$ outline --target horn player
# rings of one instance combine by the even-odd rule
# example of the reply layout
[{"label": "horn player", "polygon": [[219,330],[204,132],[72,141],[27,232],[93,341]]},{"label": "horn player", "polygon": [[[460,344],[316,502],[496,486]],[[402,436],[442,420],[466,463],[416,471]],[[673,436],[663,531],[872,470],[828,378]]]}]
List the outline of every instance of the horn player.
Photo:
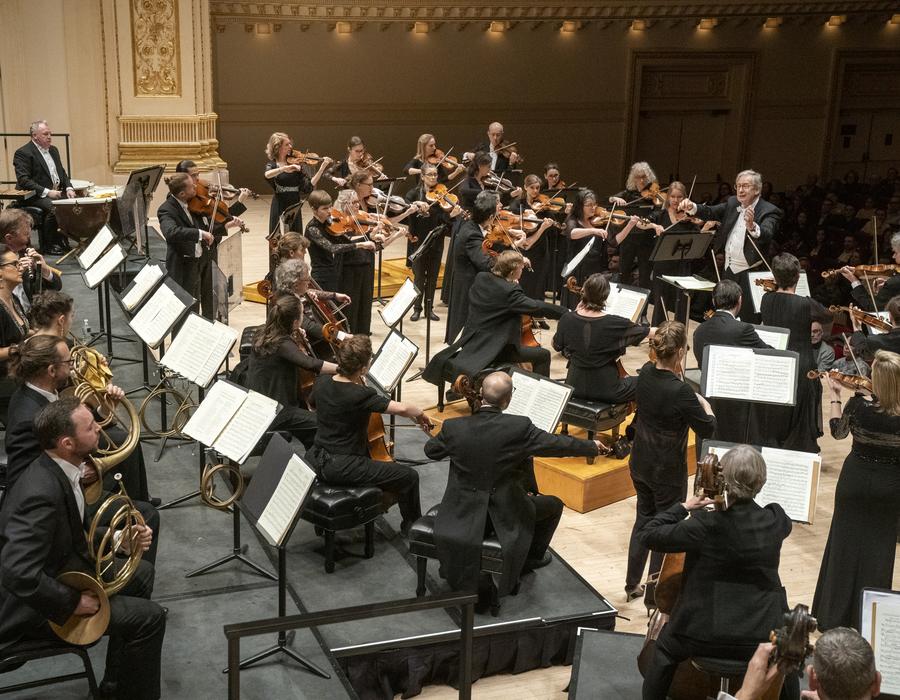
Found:
[{"label": "horn player", "polygon": [[[98,446],[100,429],[90,410],[74,398],[65,398],[46,404],[35,418],[35,431],[41,451],[10,488],[0,509],[0,650],[24,640],[55,639],[49,623],[63,624],[73,615],[90,617],[99,610],[99,600],[92,591],[80,591],[56,580],[57,575],[73,568],[94,570],[87,551],[84,528],[85,502],[81,488],[82,464]],[[110,617],[106,632],[110,637],[102,685],[103,697],[123,697],[152,700],[160,697],[160,659],[166,623],[166,610],[149,599],[153,585],[153,565],[142,560],[128,584],[109,601]],[[138,539],[139,546],[149,547],[149,532],[143,531]]]}]

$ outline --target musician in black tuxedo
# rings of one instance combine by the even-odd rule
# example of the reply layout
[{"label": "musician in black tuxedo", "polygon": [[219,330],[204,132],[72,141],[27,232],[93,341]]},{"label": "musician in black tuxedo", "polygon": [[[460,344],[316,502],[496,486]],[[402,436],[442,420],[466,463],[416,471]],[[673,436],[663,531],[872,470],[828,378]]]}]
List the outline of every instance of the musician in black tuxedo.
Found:
[{"label": "musician in black tuxedo", "polygon": [[[681,590],[668,621],[659,636],[643,684],[643,700],[664,700],[679,662],[695,656],[750,660],[760,642],[766,641],[771,630],[781,626],[783,613],[789,608],[778,570],[782,544],[791,532],[792,523],[779,504],[761,507],[752,500],[766,482],[766,465],[761,455],[749,445],[738,445],[721,458],[729,505],[725,511],[701,510],[710,500],[692,496],[660,513],[644,525],[637,535],[644,546],[659,552],[686,552]],[[782,697],[797,697],[799,689],[796,677],[786,679]]]},{"label": "musician in black tuxedo", "polygon": [[[71,615],[88,616],[96,613],[100,605],[93,591],[72,588],[55,580],[60,573],[71,570],[94,571],[94,564],[87,550],[84,525],[85,505],[81,485],[81,463],[97,448],[100,429],[89,410],[75,398],[66,398],[45,407],[35,421],[36,432],[43,451],[8,493],[0,510],[0,650],[23,640],[56,639],[48,623],[63,624]],[[110,620],[106,632],[110,636],[103,687],[124,697],[154,700],[160,697],[160,660],[166,622],[166,610],[150,600],[153,584],[153,566],[142,560],[128,584],[110,599]],[[146,550],[152,535],[145,526],[139,534],[139,545]],[[129,537],[122,537],[123,547],[128,547]]]},{"label": "musician in black tuxedo", "polygon": [[[30,308],[31,299],[38,291],[39,285],[42,290],[62,290],[61,276],[48,265],[42,255],[31,247],[31,231],[32,219],[28,213],[18,208],[9,208],[0,213],[0,239],[10,251],[14,252],[23,261],[21,292],[13,290],[27,312]],[[40,269],[40,286],[37,279],[38,268]]]},{"label": "musician in black tuxedo", "polygon": [[521,157],[516,150],[507,148],[502,150],[496,150],[505,145],[504,136],[504,126],[498,122],[493,122],[488,126],[487,135],[487,141],[483,141],[476,145],[471,152],[463,154],[470,159],[475,153],[484,152],[491,158],[491,170],[498,175],[502,175],[512,169],[521,161]]},{"label": "musician in black tuxedo", "polygon": [[449,306],[445,337],[445,343],[452,343],[466,324],[469,308],[469,291],[478,272],[490,270],[494,261],[482,250],[483,241],[490,229],[490,221],[499,209],[499,197],[495,192],[483,191],[477,195],[469,220],[463,222],[453,237],[450,253],[452,257],[452,278],[450,284]]},{"label": "musician in black tuxedo", "polygon": [[196,196],[196,185],[188,173],[176,173],[166,179],[170,193],[157,212],[161,229],[167,243],[166,265],[169,276],[198,301],[193,310],[198,311],[206,293],[202,313],[207,318],[213,318],[211,264],[212,257],[209,252],[225,234],[225,229],[240,226],[240,219],[233,218],[223,224],[215,224],[211,229],[209,218],[190,211],[188,203]]},{"label": "musician in black tuxedo", "polygon": [[523,569],[535,569],[550,563],[552,559],[547,550],[562,513],[563,504],[556,496],[539,495],[533,471],[532,456],[596,456],[601,442],[551,434],[535,427],[529,418],[502,413],[512,398],[512,379],[504,372],[493,372],[482,381],[482,405],[473,415],[445,421],[439,434],[425,443],[425,453],[432,460],[450,459],[448,482],[434,525],[435,542],[442,572],[454,590],[473,590],[490,591],[491,579],[480,580],[481,545],[487,531],[496,533],[503,552],[503,569],[497,585],[499,595],[505,595],[515,586]]},{"label": "musician in black tuxedo", "polygon": [[[714,252],[725,252],[725,266],[721,274],[723,278],[736,280],[741,287],[744,299],[751,299],[748,273],[765,265],[761,252],[766,250],[773,237],[779,232],[783,215],[782,210],[760,197],[762,178],[757,171],[745,170],[737,174],[735,188],[737,195],[729,197],[726,202],[714,205],[698,204],[688,199],[682,200],[679,209],[702,219],[719,221],[720,225],[715,235],[713,244]],[[753,320],[757,315],[749,308],[745,308],[741,315],[742,320]]]},{"label": "musician in black tuxedo", "polygon": [[[853,267],[846,266],[841,269],[841,273],[851,284],[851,293],[856,304],[861,308],[868,311],[884,310],[888,302],[894,297],[900,295],[900,274],[885,278],[877,278],[873,285],[870,281],[862,283],[853,272]],[[896,265],[900,265],[900,231],[893,234],[890,241],[893,260]],[[875,307],[873,306],[872,299],[874,294]]]},{"label": "musician in black tuxedo", "polygon": [[[737,320],[742,304],[742,296],[740,287],[734,280],[721,280],[713,290],[713,301],[716,311],[712,317],[700,324],[694,332],[693,348],[698,365],[702,369],[704,349],[710,345],[766,349],[770,347],[760,339],[752,324]],[[740,400],[708,398],[717,419],[715,439],[731,442],[746,442],[750,409],[750,404]]]},{"label": "musician in black tuxedo", "polygon": [[25,205],[40,208],[45,214],[43,226],[39,234],[39,244],[42,252],[46,254],[62,254],[68,247],[63,237],[59,235],[52,200],[76,197],[68,175],[63,167],[58,149],[52,145],[52,133],[46,122],[42,120],[31,123],[29,130],[32,141],[16,150],[13,161],[17,188],[33,191],[33,195],[24,201]]},{"label": "musician in black tuxedo", "polygon": [[885,308],[889,314],[891,324],[895,327],[890,332],[874,334],[867,328],[864,334],[862,324],[851,315],[854,331],[850,341],[856,353],[865,357],[867,362],[871,362],[877,350],[886,350],[900,355],[900,294],[889,300]]},{"label": "musician in black tuxedo", "polygon": [[454,369],[453,376],[464,374],[473,377],[495,362],[530,362],[534,373],[549,377],[551,358],[550,352],[543,348],[526,346],[521,343],[522,315],[537,316],[559,319],[567,310],[563,307],[532,299],[525,295],[518,282],[524,268],[524,257],[516,251],[508,250],[500,254],[491,272],[478,272],[470,291],[468,319],[460,339],[434,356],[424,370],[423,379],[439,385],[447,362]]}]

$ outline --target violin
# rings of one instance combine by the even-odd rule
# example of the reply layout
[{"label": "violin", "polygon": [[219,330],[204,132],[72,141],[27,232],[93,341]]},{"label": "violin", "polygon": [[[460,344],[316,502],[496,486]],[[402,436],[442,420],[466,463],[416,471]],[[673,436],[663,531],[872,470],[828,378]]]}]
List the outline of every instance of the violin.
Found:
[{"label": "violin", "polygon": [[816,370],[810,370],[806,375],[808,379],[814,379],[826,377],[826,376],[847,388],[856,391],[863,391],[871,393],[873,390],[871,379],[863,376],[846,374],[835,370],[820,371]]},{"label": "violin", "polygon": [[[626,224],[631,220],[631,215],[624,213],[619,213],[614,210],[611,212],[603,207],[597,206],[594,210],[594,215],[590,222],[591,226],[605,226],[611,222],[615,223]],[[655,228],[655,223],[644,217],[638,217],[637,227],[643,229],[651,229]]]},{"label": "violin", "polygon": [[459,205],[459,200],[458,196],[454,194],[443,184],[437,184],[432,190],[425,192],[425,198],[430,204],[438,203],[442,210],[449,212]]},{"label": "violin", "polygon": [[374,159],[373,157],[368,151],[364,151],[362,157],[354,165],[359,169],[369,170],[378,176],[384,176],[384,169],[380,162],[384,158]]},{"label": "violin", "polygon": [[[534,216],[534,212],[527,208],[521,216],[503,208],[497,216],[497,223],[507,229],[514,228],[519,228],[528,234],[534,233],[547,219]],[[551,227],[564,228],[564,224],[551,219]]]},{"label": "violin", "polygon": [[[211,196],[215,197],[221,193],[222,198],[226,200],[232,199],[240,195],[240,189],[229,185],[208,184],[208,191]],[[248,190],[249,195],[253,200],[258,199],[259,195],[257,193]]]},{"label": "violin", "polygon": [[516,189],[511,180],[501,177],[492,171],[490,171],[485,177],[482,183],[486,188],[497,190],[503,192],[509,192]]},{"label": "violin", "polygon": [[435,166],[442,167],[451,172],[456,170],[462,165],[452,156],[450,156],[440,149],[436,149],[432,155],[425,158],[425,162]]},{"label": "violin", "polygon": [[494,149],[495,154],[506,151],[510,154],[515,153],[518,159],[517,164],[524,163],[524,158],[517,148],[516,149],[517,142],[510,142],[502,141],[500,146]]},{"label": "violin", "polygon": [[848,312],[850,316],[858,322],[869,326],[883,332],[889,332],[894,330],[894,326],[889,322],[880,317],[855,307],[851,307],[831,305],[828,311],[835,313],[842,311]]},{"label": "violin", "polygon": [[323,161],[325,157],[312,152],[303,152],[299,150],[293,149],[286,158],[286,162],[289,164],[310,165],[318,165]]},{"label": "violin", "polygon": [[[856,266],[851,269],[853,275],[859,278],[864,278],[880,276],[891,276],[900,272],[900,265],[886,264],[879,264],[875,265],[860,265]],[[820,272],[824,280],[841,274],[841,269],[831,269]]]},{"label": "violin", "polygon": [[361,212],[357,216],[346,214],[333,207],[327,223],[327,230],[329,234],[336,236],[365,234],[378,226],[379,222],[370,219],[370,214]]},{"label": "violin", "polygon": [[532,209],[536,212],[543,211],[547,212],[558,213],[564,210],[567,204],[564,198],[560,197],[553,197],[543,194],[539,194],[531,204]]},{"label": "violin", "polygon": [[650,201],[657,206],[664,206],[667,200],[666,190],[669,188],[660,188],[658,181],[653,181],[650,186],[644,189],[640,193],[642,198]]},{"label": "violin", "polygon": [[764,278],[758,278],[754,280],[755,285],[763,288],[765,292],[773,292],[777,291],[777,284],[774,279]]},{"label": "violin", "polygon": [[396,216],[404,213],[410,208],[411,204],[402,197],[397,195],[391,195],[390,197],[380,189],[372,187],[372,194],[367,197],[366,204],[382,211],[386,210],[389,215]]},{"label": "violin", "polygon": [[[209,188],[204,181],[199,181],[196,185],[196,194],[188,203],[188,209],[193,213],[209,218],[217,224],[224,224],[235,218],[230,213],[226,204],[221,198],[211,195]],[[247,231],[246,227],[242,225],[239,229],[243,232]]]}]

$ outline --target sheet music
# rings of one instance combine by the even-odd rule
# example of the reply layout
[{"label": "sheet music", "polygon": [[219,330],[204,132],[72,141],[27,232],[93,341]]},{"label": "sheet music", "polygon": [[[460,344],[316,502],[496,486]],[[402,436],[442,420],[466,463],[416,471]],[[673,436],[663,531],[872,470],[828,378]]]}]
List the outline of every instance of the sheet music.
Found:
[{"label": "sheet music", "polygon": [[790,405],[794,399],[796,385],[797,359],[795,355],[778,355],[758,353],[752,349],[713,345],[704,350],[707,355],[704,364],[705,391],[707,397],[725,398]]},{"label": "sheet music", "polygon": [[195,314],[190,314],[160,362],[190,381],[203,387],[207,386],[221,365],[234,342],[237,340],[237,331],[219,322],[213,322]]},{"label": "sheet music", "polygon": [[758,401],[782,404],[791,404],[795,391],[797,361],[792,357],[784,357],[754,354],[753,379],[753,397]]},{"label": "sheet music", "polygon": [[213,445],[218,452],[238,463],[243,463],[247,457],[274,419],[278,411],[278,402],[257,392],[250,391],[236,413],[228,423]]},{"label": "sheet music", "polygon": [[[767,270],[760,272],[748,272],[748,284],[750,289],[755,312],[759,312],[761,307],[761,301],[765,291],[762,287],[756,284],[755,279],[775,280],[773,274]],[[810,293],[807,272],[801,271],[795,292],[799,296],[809,297]]]},{"label": "sheet music", "polygon": [[271,545],[276,546],[281,544],[295,519],[315,479],[315,472],[298,456],[294,454],[288,462],[276,487],[257,522],[257,527]]},{"label": "sheet music", "polygon": [[772,348],[778,350],[786,350],[788,345],[790,334],[786,328],[786,332],[780,332],[766,329],[756,324],[754,327],[758,336],[761,340]]},{"label": "sheet music", "polygon": [[229,382],[219,381],[209,391],[200,405],[193,413],[184,428],[184,433],[204,445],[212,447],[225,427],[246,399],[248,391]]},{"label": "sheet music", "polygon": [[529,417],[534,425],[539,428],[551,433],[555,431],[560,416],[572,392],[571,388],[548,379],[538,378],[522,372],[512,372],[513,390],[512,400],[504,413]]},{"label": "sheet music", "polygon": [[395,332],[390,332],[387,337],[369,369],[367,374],[385,390],[389,393],[394,389],[418,352],[417,346],[408,339]]},{"label": "sheet music", "polygon": [[124,249],[119,245],[114,245],[89,269],[85,271],[84,276],[86,283],[90,289],[94,289],[119,265],[125,260],[126,255]]},{"label": "sheet music", "polygon": [[617,283],[610,282],[610,293],[606,303],[605,312],[610,314],[617,315],[628,319],[636,323],[640,315],[642,309],[649,296],[649,290],[641,292],[631,289],[622,288]]},{"label": "sheet music", "polygon": [[238,331],[219,321],[214,321],[210,333],[210,351],[205,361],[203,370],[197,376],[195,383],[204,387],[208,385],[226,359],[235,343],[238,341],[239,335]]},{"label": "sheet music", "polygon": [[133,286],[129,291],[122,299],[122,303],[126,310],[131,311],[138,305],[154,286],[158,280],[164,276],[163,270],[160,266],[153,264],[147,264],[138,272],[133,281]]},{"label": "sheet music", "polygon": [[163,284],[133,318],[130,322],[131,327],[147,346],[157,347],[187,305],[183,303],[169,286]]},{"label": "sheet music", "polygon": [[794,521],[812,524],[815,511],[818,481],[821,465],[821,460],[818,454],[764,447],[761,452],[766,464],[767,481],[754,500],[762,506],[775,502],[782,506],[788,516]]},{"label": "sheet music", "polygon": [[115,235],[108,225],[104,225],[98,233],[94,237],[86,248],[77,258],[79,265],[84,269],[91,268],[98,259],[107,248],[115,239]]},{"label": "sheet music", "polygon": [[568,278],[577,268],[588,254],[592,248],[597,237],[592,235],[589,241],[579,253],[575,255],[564,268],[561,275],[563,279]]},{"label": "sheet music", "polygon": [[397,324],[408,309],[412,306],[419,294],[412,280],[407,277],[403,284],[390,301],[379,312],[383,320],[388,327],[392,327]]},{"label": "sheet music", "polygon": [[[889,312],[885,311],[880,311],[875,314],[883,320],[889,323],[892,323]],[[868,333],[874,335],[880,335],[886,332],[868,325],[867,329]]]},{"label": "sheet music", "polygon": [[686,290],[693,291],[711,291],[715,288],[715,283],[706,279],[689,276],[684,276],[662,275],[661,278]]},{"label": "sheet music", "polygon": [[709,346],[708,353],[708,359],[703,363],[706,374],[706,396],[711,397],[737,399],[744,399],[749,395],[752,385],[750,367],[753,361],[753,349],[722,346]]},{"label": "sheet music", "polygon": [[893,591],[880,591],[864,589],[863,594],[860,633],[871,644],[875,658],[875,667],[882,673],[881,694],[900,695],[900,593]]}]

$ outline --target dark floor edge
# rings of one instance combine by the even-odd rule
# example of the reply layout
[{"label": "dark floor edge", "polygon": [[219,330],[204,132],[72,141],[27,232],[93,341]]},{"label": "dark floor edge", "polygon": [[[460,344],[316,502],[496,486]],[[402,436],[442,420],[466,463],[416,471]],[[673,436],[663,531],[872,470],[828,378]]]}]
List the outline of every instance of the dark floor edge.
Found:
[{"label": "dark floor edge", "polygon": [[267,588],[277,588],[277,583],[269,580],[266,580],[255,583],[241,584],[191,591],[154,596],[153,599],[159,602],[171,602],[197,598],[207,597],[236,592],[243,592],[257,590]]}]

